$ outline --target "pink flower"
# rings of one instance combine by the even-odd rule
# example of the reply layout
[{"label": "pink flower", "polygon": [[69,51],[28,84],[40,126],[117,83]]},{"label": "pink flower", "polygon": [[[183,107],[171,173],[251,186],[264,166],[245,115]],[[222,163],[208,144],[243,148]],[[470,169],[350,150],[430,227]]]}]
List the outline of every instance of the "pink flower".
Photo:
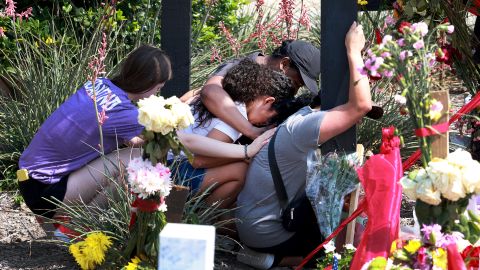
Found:
[{"label": "pink flower", "polygon": [[406,97],[397,94],[397,95],[394,96],[394,98],[395,102],[401,105],[407,104],[406,103]]},{"label": "pink flower", "polygon": [[454,31],[454,25],[449,25],[447,28],[447,32],[448,34],[452,34]]},{"label": "pink flower", "polygon": [[386,58],[390,57],[391,55],[391,53],[389,52],[383,52],[381,55],[381,57]]},{"label": "pink flower", "polygon": [[424,47],[424,42],[423,40],[420,40],[416,41],[413,45],[413,47],[417,50],[418,50]]},{"label": "pink flower", "polygon": [[401,47],[405,46],[405,42],[404,38],[401,38],[397,40],[397,44]]},{"label": "pink flower", "polygon": [[408,57],[412,56],[413,55],[411,51],[405,51],[407,50],[400,52],[399,57],[400,60],[403,61]]},{"label": "pink flower", "polygon": [[0,27],[0,38],[5,37],[6,37],[4,28],[2,27]]},{"label": "pink flower", "polygon": [[386,45],[385,44],[393,39],[391,35],[385,35],[382,40],[382,44]]},{"label": "pink flower", "polygon": [[389,78],[393,77],[393,71],[391,70],[384,70],[382,73],[383,76]]},{"label": "pink flower", "polygon": [[29,7],[27,10],[22,12],[23,13],[17,14],[17,16],[21,21],[23,18],[28,19],[32,14],[32,7]]},{"label": "pink flower", "polygon": [[385,19],[385,24],[386,22],[387,26],[390,26],[396,23],[396,21],[392,16],[388,15]]},{"label": "pink flower", "polygon": [[433,67],[434,66],[436,62],[435,55],[431,53],[427,53],[426,55],[426,59],[427,57],[429,67]]},{"label": "pink flower", "polygon": [[215,46],[213,46],[212,49],[212,53],[210,59],[211,62],[215,62],[213,61],[218,60],[220,63],[222,60],[222,59],[219,53],[219,52]]},{"label": "pink flower", "polygon": [[428,32],[428,26],[427,24],[423,22],[418,22],[420,23],[414,23],[411,28],[415,32],[421,33],[420,34],[423,38]]},{"label": "pink flower", "polygon": [[5,12],[6,16],[14,18],[16,13],[16,2],[15,2],[12,0],[6,0],[5,5]]},{"label": "pink flower", "polygon": [[369,74],[368,73],[366,69],[365,70],[365,66],[363,66],[357,69],[358,70],[360,74],[365,76]]}]

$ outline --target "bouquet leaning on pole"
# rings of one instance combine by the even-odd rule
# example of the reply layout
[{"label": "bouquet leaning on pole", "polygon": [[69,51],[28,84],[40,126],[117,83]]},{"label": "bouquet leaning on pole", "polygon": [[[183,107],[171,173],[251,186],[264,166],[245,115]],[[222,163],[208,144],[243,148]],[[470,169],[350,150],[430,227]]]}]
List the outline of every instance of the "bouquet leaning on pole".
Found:
[{"label": "bouquet leaning on pole", "polygon": [[145,141],[142,147],[142,156],[131,160],[127,167],[128,181],[131,191],[136,197],[132,205],[132,211],[130,225],[131,235],[125,251],[125,256],[129,257],[136,255],[147,259],[155,264],[158,253],[158,237],[166,222],[165,213],[168,209],[164,199],[170,194],[172,186],[171,172],[166,163],[167,154],[171,150],[175,155],[183,151],[189,158],[191,154],[182,146],[175,132],[189,126],[194,120],[189,106],[183,103],[176,97],[165,98],[156,96],[152,96],[138,101],[139,111],[138,121],[145,128],[142,134]]}]

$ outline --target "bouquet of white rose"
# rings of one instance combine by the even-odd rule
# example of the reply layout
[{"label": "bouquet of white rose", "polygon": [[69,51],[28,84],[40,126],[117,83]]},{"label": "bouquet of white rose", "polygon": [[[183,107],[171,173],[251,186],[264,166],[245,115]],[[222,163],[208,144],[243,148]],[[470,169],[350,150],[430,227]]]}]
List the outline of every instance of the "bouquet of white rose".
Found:
[{"label": "bouquet of white rose", "polygon": [[183,103],[176,97],[166,99],[162,97],[152,96],[138,102],[139,109],[138,122],[145,127],[143,133],[144,141],[142,158],[136,158],[130,161],[127,167],[129,187],[136,198],[132,205],[132,212],[130,224],[131,237],[128,242],[125,252],[125,257],[131,257],[134,253],[155,265],[158,252],[158,237],[166,222],[165,213],[168,209],[164,199],[170,194],[172,186],[171,173],[169,168],[165,165],[167,154],[171,149],[175,155],[181,151],[190,155],[178,140],[176,131],[188,127],[194,120],[189,106]]},{"label": "bouquet of white rose", "polygon": [[445,231],[461,231],[466,237],[464,238],[477,239],[480,235],[480,230],[475,232],[466,231],[460,227],[458,220],[462,218],[461,214],[465,212],[470,197],[475,194],[480,194],[480,163],[472,158],[470,152],[459,149],[449,155],[446,159],[434,158],[429,162],[427,167],[414,170],[400,180],[403,188],[403,192],[411,199],[417,201],[415,208],[417,217],[420,223],[425,224],[439,223]]},{"label": "bouquet of white rose", "polygon": [[194,122],[194,119],[189,106],[181,102],[177,97],[173,96],[167,99],[156,96],[151,96],[148,98],[143,99],[138,102],[139,110],[138,120],[141,125],[146,126],[143,135],[146,142],[143,147],[144,149],[144,158],[149,158],[154,165],[158,162],[165,162],[167,154],[171,149],[174,154],[179,154],[181,150],[188,156],[190,156],[189,152],[181,145],[176,135],[176,131],[186,128]]}]

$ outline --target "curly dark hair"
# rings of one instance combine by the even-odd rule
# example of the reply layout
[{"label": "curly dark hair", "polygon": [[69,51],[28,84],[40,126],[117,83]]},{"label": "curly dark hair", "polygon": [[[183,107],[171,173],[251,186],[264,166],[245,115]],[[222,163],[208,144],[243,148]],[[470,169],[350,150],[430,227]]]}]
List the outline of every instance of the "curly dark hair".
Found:
[{"label": "curly dark hair", "polygon": [[[285,100],[293,98],[295,91],[292,83],[289,78],[282,73],[273,70],[259,64],[249,59],[245,58],[227,72],[222,82],[223,89],[229,94],[233,101],[248,104],[257,98],[263,96],[270,96],[276,98],[272,106],[276,110],[276,106]],[[196,121],[198,126],[205,126],[214,116],[209,112],[199,98],[193,103],[194,113],[198,114]]]}]

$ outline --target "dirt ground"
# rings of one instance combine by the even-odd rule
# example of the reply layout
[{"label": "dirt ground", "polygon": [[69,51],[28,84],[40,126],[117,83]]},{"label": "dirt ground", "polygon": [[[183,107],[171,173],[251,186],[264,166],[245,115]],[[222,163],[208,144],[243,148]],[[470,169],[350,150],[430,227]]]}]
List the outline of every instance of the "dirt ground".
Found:
[{"label": "dirt ground", "polygon": [[[17,205],[13,201],[14,194],[7,192],[0,192],[0,270],[36,270],[69,269],[79,269],[66,247],[53,242],[47,239],[43,230],[25,204]],[[235,255],[224,252],[216,252],[215,270],[254,270],[254,268],[249,267],[237,261]]]}]

